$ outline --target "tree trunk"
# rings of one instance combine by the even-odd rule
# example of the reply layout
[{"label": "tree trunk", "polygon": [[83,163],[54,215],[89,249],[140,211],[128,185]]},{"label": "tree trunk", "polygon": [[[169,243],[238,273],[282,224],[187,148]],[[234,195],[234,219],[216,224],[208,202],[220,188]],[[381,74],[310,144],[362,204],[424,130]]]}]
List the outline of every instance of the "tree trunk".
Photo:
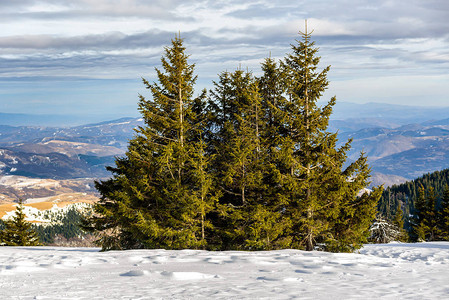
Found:
[{"label": "tree trunk", "polygon": [[[313,232],[311,226],[311,221],[313,217],[313,211],[311,207],[310,201],[311,195],[311,190],[309,184],[310,174],[311,170],[310,159],[311,154],[309,149],[310,145],[310,132],[309,109],[308,84],[308,69],[306,64],[305,77],[305,104],[306,138],[306,157],[307,161],[306,170],[307,185],[308,185],[306,193],[306,202],[308,206],[307,211],[307,220],[308,224],[307,228],[306,247],[306,251],[313,251]],[[305,58],[307,61],[307,56],[308,54],[306,46],[305,54]],[[305,32],[307,35],[307,20],[305,26]]]}]

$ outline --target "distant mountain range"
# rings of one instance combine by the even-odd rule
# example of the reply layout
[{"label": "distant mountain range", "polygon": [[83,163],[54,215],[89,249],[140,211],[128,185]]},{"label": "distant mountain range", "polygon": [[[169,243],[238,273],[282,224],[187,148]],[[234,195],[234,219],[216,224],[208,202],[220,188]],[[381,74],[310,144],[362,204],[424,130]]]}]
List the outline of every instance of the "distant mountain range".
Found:
[{"label": "distant mountain range", "polygon": [[[397,184],[424,174],[449,167],[449,108],[428,108],[371,103],[365,104],[353,104],[341,102],[336,104],[329,126],[330,131],[339,131],[339,141],[343,142],[350,138],[354,139],[348,160],[355,160],[362,150],[367,154],[372,168],[372,184]],[[70,179],[77,178],[97,178],[111,176],[105,169],[105,165],[113,165],[115,156],[123,155],[127,149],[128,141],[134,135],[134,128],[144,124],[141,118],[123,118],[118,120],[71,127],[16,126],[0,125],[0,175],[19,175],[36,178]],[[5,119],[0,119],[1,125]]]},{"label": "distant mountain range", "polygon": [[342,131],[346,131],[344,126],[350,126],[350,130],[374,127],[396,128],[403,125],[435,121],[449,118],[449,107],[435,107],[415,106],[397,105],[381,103],[373,103],[359,104],[337,101],[332,113],[331,120],[336,124],[340,125],[334,128]]},{"label": "distant mountain range", "polygon": [[[449,125],[427,125],[423,123],[400,127],[395,129],[377,128],[368,128],[353,132],[344,132],[339,135],[339,140],[344,141],[349,138],[353,138],[353,148],[349,154],[349,159],[356,159],[361,151],[364,151],[368,156],[373,172],[382,174],[399,176],[409,180],[413,179],[425,173],[431,172],[449,167]],[[398,183],[397,179],[395,182],[384,182],[388,184]]]},{"label": "distant mountain range", "polygon": [[[422,123],[427,121],[447,119],[449,115],[449,107],[434,107],[414,106],[398,105],[382,103],[372,103],[360,104],[338,101],[334,107],[332,116],[333,124],[341,124],[333,128],[346,131],[344,126],[350,126],[350,130],[353,130],[377,126],[389,128],[393,128],[408,124],[418,123]],[[0,125],[18,126],[59,127],[68,127],[92,123],[98,123],[102,120],[110,120],[115,118],[114,116],[84,115],[46,115],[32,114],[10,113],[0,113]],[[323,102],[318,104],[325,104]]]},{"label": "distant mountain range", "polygon": [[133,135],[135,127],[142,124],[142,120],[137,118],[123,118],[118,120],[67,128],[39,127],[22,126],[18,127],[6,126],[0,126],[0,174],[7,175],[18,175],[39,178],[67,179],[72,178],[92,178],[105,177],[110,175],[105,169],[105,165],[113,165],[115,156],[124,154],[129,140]]},{"label": "distant mountain range", "polygon": [[81,125],[82,124],[98,122],[101,120],[113,119],[113,116],[107,117],[108,116],[88,115],[90,114],[82,115],[54,115],[32,114],[10,113],[0,113],[0,125],[19,126],[44,126],[65,127]]}]

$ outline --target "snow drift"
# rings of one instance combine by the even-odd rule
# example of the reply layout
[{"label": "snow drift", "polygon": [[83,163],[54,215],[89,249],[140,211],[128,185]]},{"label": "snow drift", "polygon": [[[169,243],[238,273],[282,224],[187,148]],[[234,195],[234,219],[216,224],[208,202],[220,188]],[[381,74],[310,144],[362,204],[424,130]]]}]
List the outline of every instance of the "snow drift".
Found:
[{"label": "snow drift", "polygon": [[254,252],[227,251],[217,252],[187,250],[177,251],[155,250],[139,250],[100,252],[96,249],[88,248],[16,247],[0,247],[0,280],[3,299],[166,299],[295,299],[441,299],[449,296],[449,241],[417,244],[404,244],[394,243],[379,245],[367,245],[357,253],[349,254],[289,250]]}]

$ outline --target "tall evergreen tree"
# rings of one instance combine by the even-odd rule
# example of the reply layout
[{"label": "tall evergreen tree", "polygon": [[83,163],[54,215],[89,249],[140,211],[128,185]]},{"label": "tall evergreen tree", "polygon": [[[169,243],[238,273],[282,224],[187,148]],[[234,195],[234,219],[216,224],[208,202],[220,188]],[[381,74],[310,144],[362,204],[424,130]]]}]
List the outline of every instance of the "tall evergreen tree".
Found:
[{"label": "tall evergreen tree", "polygon": [[248,218],[255,215],[252,210],[256,207],[255,199],[263,195],[262,188],[262,171],[260,167],[262,162],[260,138],[261,126],[261,116],[262,112],[257,83],[251,73],[240,70],[233,72],[224,72],[220,74],[219,81],[214,83],[215,87],[211,92],[212,98],[212,109],[215,117],[214,121],[215,133],[213,148],[216,154],[215,161],[215,171],[218,176],[217,184],[224,193],[220,200],[226,209],[226,214],[222,220],[220,226],[225,237],[223,247],[246,248],[246,239],[259,230],[249,230],[248,224],[252,223]]},{"label": "tall evergreen tree", "polygon": [[273,161],[276,151],[280,144],[281,137],[285,137],[286,133],[284,123],[288,118],[286,109],[287,105],[287,100],[285,97],[286,88],[285,75],[272,57],[265,59],[261,66],[263,74],[258,80],[261,100],[263,124],[265,124],[264,130],[262,133],[262,139],[263,146],[267,148],[268,153],[270,156],[270,161]]},{"label": "tall evergreen tree", "polygon": [[206,171],[208,164],[200,129],[201,117],[196,114],[196,106],[203,106],[204,92],[198,98],[194,98],[194,85],[197,78],[194,74],[194,65],[189,63],[181,37],[175,37],[170,47],[165,48],[165,54],[162,58],[162,70],[156,69],[158,82],[151,83],[143,78],[144,85],[152,94],[151,100],[140,95],[139,110],[143,117],[145,125],[138,128],[135,137],[130,141],[126,157],[117,159],[115,168],[108,168],[115,174],[112,179],[97,183],[97,188],[102,195],[101,200],[95,207],[98,216],[86,221],[85,227],[102,231],[106,234],[98,241],[105,249],[126,248],[166,248],[170,249],[193,248],[203,248],[206,244],[205,230],[211,225],[205,220],[205,215],[212,209],[216,200],[211,190],[210,180]]},{"label": "tall evergreen tree", "polygon": [[366,241],[380,191],[360,193],[367,185],[370,171],[364,155],[344,168],[351,141],[337,148],[337,134],[327,132],[329,118],[336,100],[332,98],[323,108],[316,104],[328,85],[327,77],[328,67],[318,73],[319,57],[307,29],[297,45],[292,45],[292,51],[279,66],[270,57],[262,65],[263,75],[256,79],[251,73],[240,70],[220,74],[206,106],[203,95],[193,99],[193,65],[188,64],[181,38],[175,38],[162,59],[163,71],[157,69],[158,83],[143,82],[153,95],[149,101],[142,96],[138,105],[146,125],[137,129],[137,135],[131,140],[125,157],[117,159],[111,179],[96,184],[103,198],[95,207],[96,214],[85,222],[85,227],[105,233],[98,242],[106,249],[153,248],[160,247],[169,249],[192,248],[221,249],[274,249],[290,247],[311,250],[320,243],[329,251],[353,251]]},{"label": "tall evergreen tree", "polygon": [[38,236],[36,232],[32,229],[32,224],[25,220],[26,216],[24,212],[24,208],[22,200],[20,200],[16,208],[15,214],[10,220],[4,221],[5,229],[0,232],[0,240],[1,244],[8,246],[36,246],[40,244]]},{"label": "tall evergreen tree", "polygon": [[302,39],[292,46],[292,53],[286,57],[283,66],[286,75],[288,102],[286,109],[288,117],[285,123],[287,133],[281,147],[285,155],[290,172],[284,174],[286,187],[290,196],[287,214],[293,224],[292,233],[294,239],[291,246],[298,248],[305,247],[306,250],[313,250],[317,242],[333,243],[331,249],[349,251],[360,246],[367,236],[370,223],[375,218],[375,208],[379,195],[378,189],[370,195],[366,193],[360,197],[356,194],[368,184],[369,168],[363,155],[355,162],[342,171],[346,158],[346,153],[350,148],[350,140],[340,148],[336,147],[337,135],[326,131],[333,106],[336,100],[334,96],[322,109],[316,104],[328,85],[327,76],[330,66],[318,73],[320,57],[316,55],[318,51],[311,39],[311,33],[307,31],[307,23],[305,32],[301,33]]},{"label": "tall evergreen tree", "polygon": [[[226,207],[226,216],[218,227],[224,228],[224,248],[230,247],[240,249],[274,249],[287,244],[279,239],[285,228],[285,219],[282,215],[278,202],[278,192],[272,187],[276,185],[271,179],[273,175],[273,157],[272,153],[274,145],[273,136],[279,137],[273,133],[276,129],[273,122],[275,117],[270,110],[274,108],[274,104],[268,105],[261,88],[269,88],[268,84],[264,86],[250,73],[239,70],[233,72],[223,72],[211,93],[212,97],[211,106],[215,116],[215,122],[214,127],[216,131],[213,150],[217,152],[215,169],[219,179],[218,184],[223,192],[220,202]],[[277,84],[273,79],[271,83]]]},{"label": "tall evergreen tree", "polygon": [[191,149],[192,179],[193,179],[192,186],[193,187],[190,192],[191,201],[189,201],[192,207],[193,214],[191,214],[191,222],[200,227],[201,232],[200,245],[203,249],[207,246],[208,242],[206,238],[206,232],[211,232],[213,229],[213,224],[208,218],[208,213],[216,209],[219,197],[221,194],[214,189],[213,183],[213,179],[209,171],[210,166],[213,157],[206,152],[206,145],[201,138],[199,141],[193,144],[196,148]]},{"label": "tall evergreen tree", "polygon": [[261,157],[263,157],[263,201],[259,207],[259,211],[253,215],[262,217],[267,221],[256,220],[256,224],[260,224],[260,226],[271,226],[271,231],[265,230],[267,238],[258,242],[260,245],[264,245],[265,249],[274,249],[290,247],[292,239],[290,230],[292,226],[291,219],[286,216],[285,212],[288,206],[289,195],[285,193],[285,181],[283,175],[289,172],[289,161],[290,153],[284,145],[290,145],[285,124],[288,119],[287,101],[286,96],[287,86],[285,73],[275,61],[271,57],[264,60],[261,66],[262,70],[262,76],[258,78],[260,99],[261,103],[262,113],[261,117],[263,126],[260,136],[261,151]]}]

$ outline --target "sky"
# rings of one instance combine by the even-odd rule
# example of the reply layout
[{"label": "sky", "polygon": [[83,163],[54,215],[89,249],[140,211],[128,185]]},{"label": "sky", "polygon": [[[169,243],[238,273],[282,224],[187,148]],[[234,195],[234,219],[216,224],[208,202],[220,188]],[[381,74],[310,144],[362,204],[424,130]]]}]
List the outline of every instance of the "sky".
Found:
[{"label": "sky", "polygon": [[195,64],[198,77],[196,89],[210,88],[220,72],[241,67],[260,74],[260,62],[269,55],[282,60],[303,29],[305,19],[320,50],[322,68],[331,64],[329,75],[330,85],[323,101],[336,94],[338,101],[359,103],[376,102],[409,105],[434,106],[449,106],[449,0],[351,0],[321,1],[261,0],[257,1],[167,0],[41,0],[1,0],[0,8],[0,113],[56,114],[96,116],[101,119],[138,115],[137,109],[138,93],[149,96],[141,81],[141,76],[150,81],[155,81],[155,67],[159,67],[163,50],[179,32],[184,39],[191,62]]}]

